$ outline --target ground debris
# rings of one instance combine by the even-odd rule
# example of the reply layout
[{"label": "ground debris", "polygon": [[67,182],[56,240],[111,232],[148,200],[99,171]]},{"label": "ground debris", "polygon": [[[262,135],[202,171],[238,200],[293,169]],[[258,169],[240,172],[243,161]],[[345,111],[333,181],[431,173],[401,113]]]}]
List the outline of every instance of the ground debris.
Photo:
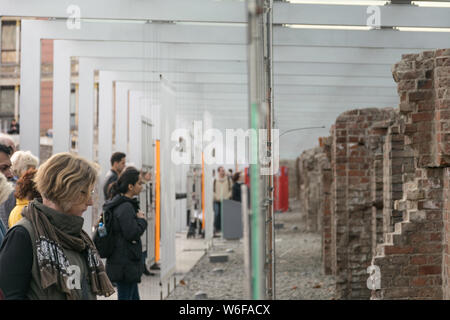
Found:
[{"label": "ground debris", "polygon": [[[335,289],[335,281],[333,276],[324,275],[321,257],[321,238],[318,233],[306,232],[305,216],[297,210],[290,212],[286,212],[277,216],[277,222],[282,223],[287,226],[298,226],[297,232],[292,232],[292,228],[276,229],[275,245],[276,300],[327,300],[334,299]],[[246,281],[243,258],[243,240],[232,242],[225,242],[222,246],[218,245],[211,248],[209,254],[220,253],[233,246],[234,253],[229,255],[229,260],[213,271],[207,253],[184,277],[184,281],[190,285],[177,286],[167,299],[172,300],[190,300],[199,289],[206,294],[208,299],[233,300],[246,299],[245,288]],[[219,272],[220,267],[224,272]]]}]

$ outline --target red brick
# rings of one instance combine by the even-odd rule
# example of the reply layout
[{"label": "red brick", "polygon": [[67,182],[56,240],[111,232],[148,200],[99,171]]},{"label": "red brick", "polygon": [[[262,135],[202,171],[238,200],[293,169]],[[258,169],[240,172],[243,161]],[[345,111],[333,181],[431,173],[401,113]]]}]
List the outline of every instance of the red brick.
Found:
[{"label": "red brick", "polygon": [[412,256],[410,259],[410,263],[413,264],[418,265],[422,265],[427,263],[427,259],[426,256]]},{"label": "red brick", "polygon": [[402,247],[390,246],[386,246],[384,251],[386,255],[397,254],[409,254],[414,252],[414,248],[412,247]]},{"label": "red brick", "polygon": [[414,113],[411,115],[412,119],[413,122],[428,121],[432,120],[434,116],[434,114],[430,112],[422,112],[418,113]]},{"label": "red brick", "polygon": [[426,277],[413,277],[411,280],[411,285],[414,286],[419,286],[419,287],[427,285],[429,283],[429,279]]},{"label": "red brick", "polygon": [[420,266],[419,269],[419,275],[440,274],[442,271],[442,270],[441,266]]}]

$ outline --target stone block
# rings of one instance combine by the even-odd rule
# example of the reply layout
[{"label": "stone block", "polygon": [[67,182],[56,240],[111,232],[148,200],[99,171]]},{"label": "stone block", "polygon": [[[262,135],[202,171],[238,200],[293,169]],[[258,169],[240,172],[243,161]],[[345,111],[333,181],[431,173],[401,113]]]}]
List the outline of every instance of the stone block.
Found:
[{"label": "stone block", "polygon": [[229,260],[229,256],[226,254],[217,253],[213,254],[210,254],[209,257],[209,261],[212,263],[223,263],[228,261]]}]

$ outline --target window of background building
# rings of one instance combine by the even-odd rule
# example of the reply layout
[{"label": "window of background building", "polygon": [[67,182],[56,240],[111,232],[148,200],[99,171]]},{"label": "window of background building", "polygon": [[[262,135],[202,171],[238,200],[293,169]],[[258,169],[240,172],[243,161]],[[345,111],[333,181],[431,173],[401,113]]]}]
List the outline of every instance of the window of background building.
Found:
[{"label": "window of background building", "polygon": [[11,118],[11,120],[14,116],[14,105],[15,107],[14,101],[15,97],[14,86],[4,86],[0,87],[0,117],[5,118]]},{"label": "window of background building", "polygon": [[2,25],[1,34],[1,63],[16,63],[17,59],[17,54],[18,54],[17,50],[16,25],[16,21],[5,21],[1,21]]},{"label": "window of background building", "polygon": [[75,130],[77,129],[76,116],[76,93],[75,84],[71,84],[70,106],[70,124],[71,130]]},{"label": "window of background building", "polygon": [[13,86],[2,86],[0,89],[0,131],[1,131],[6,133],[9,128],[10,123],[14,116],[14,102],[15,94]]}]

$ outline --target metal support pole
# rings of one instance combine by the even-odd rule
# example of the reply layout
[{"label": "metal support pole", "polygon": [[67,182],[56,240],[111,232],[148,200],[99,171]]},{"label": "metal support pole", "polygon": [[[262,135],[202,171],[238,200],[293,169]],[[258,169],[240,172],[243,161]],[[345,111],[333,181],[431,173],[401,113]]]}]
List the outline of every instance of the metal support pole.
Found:
[{"label": "metal support pole", "polygon": [[247,0],[248,26],[248,55],[249,99],[249,108],[250,148],[250,165],[251,215],[251,259],[252,299],[258,300],[266,298],[265,257],[266,250],[265,247],[265,225],[266,215],[264,211],[263,201],[265,180],[260,173],[259,131],[264,125],[264,109],[263,111],[265,97],[264,82],[264,63],[263,59],[264,49],[263,45],[264,41],[263,24],[264,0]]},{"label": "metal support pole", "polygon": [[[266,100],[265,106],[267,106],[265,124],[267,131],[267,136],[266,157],[271,158],[273,154],[272,146],[274,141],[272,136],[273,120],[273,78],[273,35],[272,31],[273,11],[273,0],[264,0],[264,17],[263,15],[264,37],[264,85]],[[267,286],[267,299],[275,299],[275,251],[273,201],[273,174],[264,177],[266,181],[265,196],[265,201],[267,216],[266,215],[267,232],[266,230],[267,248],[266,254],[267,266],[266,280]],[[271,162],[269,167],[273,168],[273,163]]]},{"label": "metal support pole", "polygon": [[243,231],[243,237],[244,263],[245,275],[246,279],[244,289],[246,299],[251,299],[252,286],[251,275],[251,264],[250,241],[251,237],[250,233],[249,218],[250,217],[248,207],[248,189],[246,185],[242,183],[241,188],[241,208]]}]

